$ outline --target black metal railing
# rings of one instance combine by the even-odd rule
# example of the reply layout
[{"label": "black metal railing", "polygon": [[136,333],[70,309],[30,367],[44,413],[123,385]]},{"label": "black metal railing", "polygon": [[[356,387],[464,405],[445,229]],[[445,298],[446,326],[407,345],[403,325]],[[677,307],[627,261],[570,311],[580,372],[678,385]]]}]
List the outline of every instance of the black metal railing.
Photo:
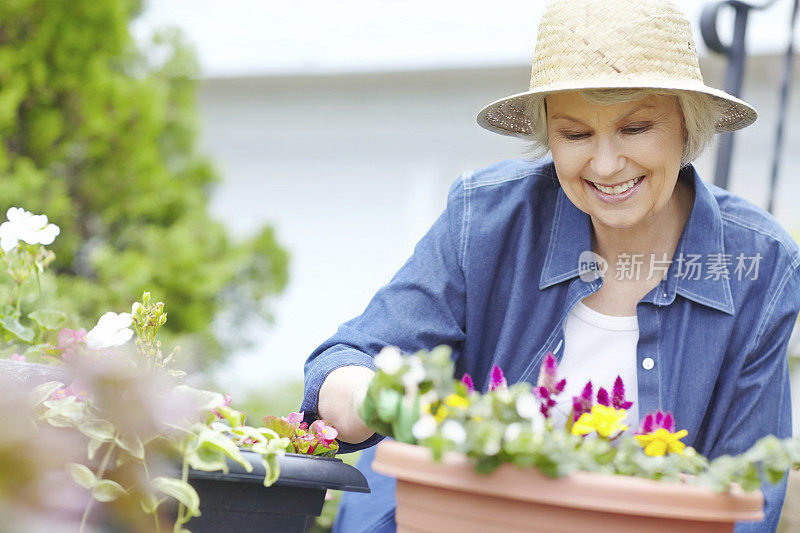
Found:
[{"label": "black metal railing", "polygon": [[[748,17],[751,12],[766,9],[776,4],[778,0],[770,0],[758,3],[735,0],[719,0],[708,3],[703,10],[700,23],[702,36],[706,45],[709,49],[727,56],[728,64],[724,87],[725,91],[737,97],[741,96],[746,54],[745,40]],[[788,44],[784,59],[780,91],[779,110],[774,147],[768,203],[767,209],[772,212],[779,170],[780,155],[782,150],[792,77],[794,49],[794,30],[797,21],[799,0],[793,0],[793,7],[788,26]],[[733,150],[734,133],[723,133],[720,137],[718,149],[714,184],[727,189]],[[724,44],[718,34],[718,19],[723,9],[733,9],[735,14],[733,37],[729,44]]]}]

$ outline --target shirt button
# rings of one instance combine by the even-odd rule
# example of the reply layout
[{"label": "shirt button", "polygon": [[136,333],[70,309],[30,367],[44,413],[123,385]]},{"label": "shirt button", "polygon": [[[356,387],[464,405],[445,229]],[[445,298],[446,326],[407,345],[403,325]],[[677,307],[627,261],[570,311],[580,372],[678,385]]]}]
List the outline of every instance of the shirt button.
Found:
[{"label": "shirt button", "polygon": [[655,364],[653,359],[649,357],[647,357],[642,361],[642,365],[645,370],[649,370],[653,369],[654,365]]}]

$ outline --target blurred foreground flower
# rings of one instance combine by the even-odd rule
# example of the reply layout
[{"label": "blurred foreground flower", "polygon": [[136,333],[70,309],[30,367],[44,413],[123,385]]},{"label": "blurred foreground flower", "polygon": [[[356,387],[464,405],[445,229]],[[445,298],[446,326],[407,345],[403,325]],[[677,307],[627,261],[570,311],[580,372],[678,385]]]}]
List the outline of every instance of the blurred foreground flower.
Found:
[{"label": "blurred foreground flower", "polygon": [[42,244],[47,245],[52,244],[60,232],[60,228],[55,224],[49,223],[47,215],[35,215],[21,208],[12,207],[7,210],[7,221],[0,224],[0,247],[6,253],[17,247],[20,240],[29,244]]}]

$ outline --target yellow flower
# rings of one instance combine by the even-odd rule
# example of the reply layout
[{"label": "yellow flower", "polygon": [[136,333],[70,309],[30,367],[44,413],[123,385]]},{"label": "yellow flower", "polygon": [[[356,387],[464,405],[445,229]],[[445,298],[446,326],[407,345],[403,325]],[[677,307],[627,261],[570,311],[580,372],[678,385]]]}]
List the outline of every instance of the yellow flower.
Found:
[{"label": "yellow flower", "polygon": [[627,411],[622,409],[616,409],[598,404],[592,407],[591,413],[583,413],[577,421],[572,426],[571,433],[577,435],[586,435],[593,432],[597,432],[601,436],[607,438],[613,434],[626,430],[629,427],[620,422],[627,416]]},{"label": "yellow flower", "polygon": [[437,422],[437,423],[441,423],[446,417],[449,411],[445,406],[440,404],[435,411],[432,409],[433,403],[428,403],[423,406],[423,412],[433,415]]},{"label": "yellow flower", "polygon": [[451,394],[445,398],[444,403],[448,406],[454,408],[468,408],[469,404],[468,400],[465,398],[456,394]]},{"label": "yellow flower", "polygon": [[679,440],[687,435],[688,431],[684,429],[674,433],[670,433],[667,429],[660,428],[651,433],[643,435],[636,435],[635,437],[639,444],[643,447],[646,454],[650,456],[661,456],[670,453],[676,453],[681,454],[686,446]]}]

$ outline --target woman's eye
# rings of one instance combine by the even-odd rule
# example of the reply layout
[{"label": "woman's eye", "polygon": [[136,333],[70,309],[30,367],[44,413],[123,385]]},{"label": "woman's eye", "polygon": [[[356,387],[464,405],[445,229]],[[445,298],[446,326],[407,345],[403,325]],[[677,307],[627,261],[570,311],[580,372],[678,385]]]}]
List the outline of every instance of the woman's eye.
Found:
[{"label": "woman's eye", "polygon": [[628,134],[637,134],[645,132],[651,129],[652,125],[648,124],[644,124],[642,125],[637,125],[629,126],[622,129],[623,133]]},{"label": "woman's eye", "polygon": [[566,139],[571,140],[581,140],[589,137],[590,135],[589,133],[581,132],[562,132],[562,134]]}]

